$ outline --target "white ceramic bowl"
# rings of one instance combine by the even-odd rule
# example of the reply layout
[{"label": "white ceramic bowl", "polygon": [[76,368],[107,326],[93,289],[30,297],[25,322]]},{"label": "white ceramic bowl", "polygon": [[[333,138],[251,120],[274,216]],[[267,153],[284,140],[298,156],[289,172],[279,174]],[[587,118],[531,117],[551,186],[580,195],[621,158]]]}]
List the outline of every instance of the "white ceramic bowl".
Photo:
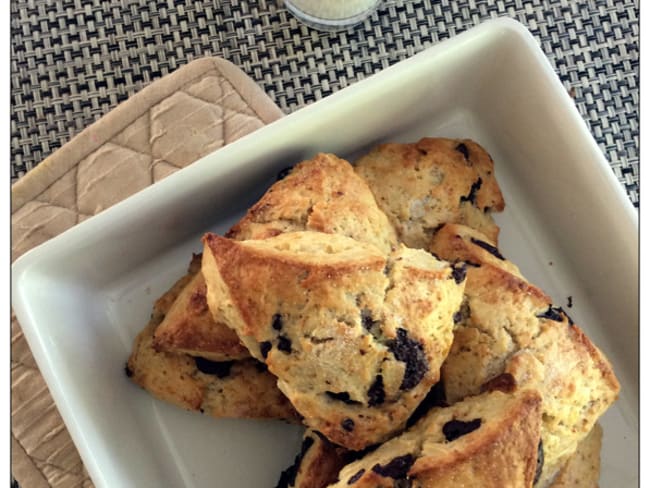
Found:
[{"label": "white ceramic bowl", "polygon": [[199,239],[205,230],[224,232],[263,192],[278,170],[323,150],[351,158],[380,141],[413,141],[423,136],[470,137],[482,143],[492,155],[508,207],[500,217],[502,251],[562,306],[573,297],[572,316],[611,360],[623,387],[619,401],[603,417],[602,486],[632,487],[638,484],[638,216],[534,38],[517,22],[500,18],[457,36],[247,136],[25,254],[12,267],[13,306],[39,366],[96,486],[272,487],[297,452],[301,430],[275,422],[211,419],[158,402],[128,381],[122,370],[135,336],[147,321],[153,301],[185,270],[191,252],[201,250]]}]

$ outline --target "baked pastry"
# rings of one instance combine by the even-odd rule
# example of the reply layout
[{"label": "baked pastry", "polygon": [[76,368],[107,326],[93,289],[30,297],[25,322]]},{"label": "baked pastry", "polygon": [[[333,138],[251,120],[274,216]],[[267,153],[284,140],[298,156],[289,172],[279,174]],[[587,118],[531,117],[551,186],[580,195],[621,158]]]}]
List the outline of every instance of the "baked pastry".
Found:
[{"label": "baked pastry", "polygon": [[602,442],[602,427],[597,422],[587,437],[580,442],[576,451],[569,459],[550,486],[550,488],[598,488],[598,483],[600,472],[600,454]]},{"label": "baked pastry", "polygon": [[[266,192],[263,196],[227,234],[229,238],[237,240],[268,238],[284,232],[308,230],[345,235],[360,241],[373,244],[387,253],[397,246],[397,237],[385,214],[378,207],[372,193],[366,184],[354,171],[348,162],[331,154],[317,154],[314,158],[300,163]],[[237,359],[248,356],[248,352],[240,343],[235,333],[225,325],[213,320],[205,303],[205,284],[200,270],[183,292],[174,306],[155,332],[154,345],[158,350],[196,355],[219,361]]]},{"label": "baked pastry", "polygon": [[329,486],[339,488],[379,488],[383,487],[442,488],[474,487],[489,488],[527,488],[532,486],[537,472],[540,440],[540,396],[534,389],[512,393],[494,391],[468,398],[449,407],[432,409],[425,417],[403,434],[390,440],[362,458],[345,466],[339,473],[338,481]]},{"label": "baked pastry", "polygon": [[350,163],[332,154],[320,153],[311,159],[299,163],[282,179],[276,182],[231,230],[225,236],[237,240],[263,239],[284,233],[309,230],[346,236],[361,242],[372,244],[386,253],[397,247],[397,236],[387,217],[377,205],[374,195],[364,180],[357,175]]},{"label": "baked pastry", "polygon": [[374,246],[339,235],[308,231],[288,233],[264,240],[235,241],[212,234],[205,234],[202,270],[208,287],[208,304],[215,317],[234,328],[252,356],[266,363],[270,372],[278,377],[278,386],[304,418],[305,425],[322,433],[331,441],[349,449],[357,450],[384,440],[403,427],[409,416],[439,377],[439,369],[452,341],[452,317],[460,305],[464,281],[449,264],[438,260],[424,251],[401,247],[387,255]]},{"label": "baked pastry", "polygon": [[499,230],[490,214],[504,210],[504,201],[494,174],[494,164],[488,153],[475,142],[465,139],[425,138],[415,143],[407,144],[390,143],[377,146],[355,163],[356,171],[368,184],[375,196],[379,206],[387,215],[397,231],[399,239],[409,247],[426,249],[436,229],[443,223],[461,223],[476,229],[489,236],[491,241],[496,242]]},{"label": "baked pastry", "polygon": [[339,470],[345,465],[346,450],[329,442],[325,437],[311,430],[307,429],[303,437],[301,448],[292,465],[282,472],[276,488],[324,488],[336,481]]},{"label": "baked pastry", "polygon": [[216,323],[213,319],[207,304],[205,279],[200,271],[201,255],[194,255],[188,271],[190,278],[170,307],[161,322],[155,330],[153,340],[153,347],[158,351],[165,351],[198,356],[214,361],[227,361],[250,357],[248,351],[241,343],[235,332],[223,324]]},{"label": "baked pastry", "polygon": [[239,361],[215,362],[198,357],[155,350],[153,343],[154,331],[190,278],[190,273],[176,282],[168,292],[155,302],[150,322],[137,336],[125,369],[128,377],[155,397],[188,410],[198,411],[214,417],[283,419],[293,422],[299,421],[299,417],[290,403],[276,387],[276,380],[266,369],[265,365],[251,358]]},{"label": "baked pastry", "polygon": [[617,398],[620,387],[609,362],[561,308],[554,305],[549,297],[518,274],[512,272],[512,267],[488,238],[475,231],[455,225],[445,225],[435,235],[431,244],[432,253],[450,261],[465,260],[467,273],[464,303],[455,319],[454,342],[442,369],[447,401],[452,403],[470,395],[477,394],[486,381],[507,372],[519,387],[536,388],[542,393],[542,436],[546,463],[538,486],[546,486],[591,430],[598,419]]}]

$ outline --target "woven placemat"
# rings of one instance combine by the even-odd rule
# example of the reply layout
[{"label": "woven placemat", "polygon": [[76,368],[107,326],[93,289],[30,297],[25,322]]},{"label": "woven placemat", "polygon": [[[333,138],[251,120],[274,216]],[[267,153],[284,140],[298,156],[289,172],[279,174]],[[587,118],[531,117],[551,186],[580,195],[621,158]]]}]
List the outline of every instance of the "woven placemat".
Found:
[{"label": "woven placemat", "polygon": [[11,70],[12,119],[11,124],[12,180],[16,180],[76,134],[148,83],[203,55],[216,55],[233,62],[255,80],[285,113],[291,112],[490,18],[501,16],[516,18],[530,29],[551,61],[633,203],[638,206],[639,162],[639,91],[639,0],[425,0],[421,1],[389,0],[369,19],[354,30],[334,34],[318,33],[300,24],[283,8],[281,0],[156,0],[89,0],[12,0],[11,5]]},{"label": "woven placemat", "polygon": [[[35,246],[197,160],[203,156],[282,116],[282,112],[243,72],[228,62],[218,58],[205,58],[193,62],[155,82],[96,122],[22,178],[12,187],[12,255],[14,259]],[[16,319],[12,316],[11,332],[12,336],[11,354],[12,474],[23,488],[93,486],[50,395]]]}]

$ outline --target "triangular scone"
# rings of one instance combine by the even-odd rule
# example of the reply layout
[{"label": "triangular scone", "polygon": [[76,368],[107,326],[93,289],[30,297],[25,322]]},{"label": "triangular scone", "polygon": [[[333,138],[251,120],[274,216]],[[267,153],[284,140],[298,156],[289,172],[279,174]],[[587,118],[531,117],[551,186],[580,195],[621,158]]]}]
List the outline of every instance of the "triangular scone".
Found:
[{"label": "triangular scone", "polygon": [[471,259],[467,266],[467,281],[463,306],[457,315],[452,348],[442,370],[447,400],[452,402],[479,392],[482,384],[501,373],[509,373],[520,387],[536,388],[541,392],[543,400],[542,435],[546,462],[539,486],[545,486],[576,449],[577,445],[590,431],[598,419],[617,398],[620,387],[609,362],[561,308],[553,305],[550,298],[519,275],[507,271],[512,267],[487,237],[455,226],[443,226],[433,239],[430,250],[442,258],[451,261]]},{"label": "triangular scone", "polygon": [[157,350],[199,356],[214,361],[227,361],[250,357],[248,351],[241,343],[235,332],[224,324],[216,323],[211,314],[207,303],[205,279],[200,271],[201,255],[194,255],[189,268],[190,281],[185,285],[169,309],[161,323],[155,330],[153,340],[153,347]]},{"label": "triangular scone", "polygon": [[377,205],[374,195],[364,180],[357,175],[350,163],[332,154],[320,153],[310,159],[297,164],[286,177],[275,183],[234,227],[225,236],[237,240],[262,239],[278,235],[282,233],[308,230],[327,233],[343,235],[359,241],[372,244],[387,253],[397,246],[397,236],[387,217]]},{"label": "triangular scone", "polygon": [[452,267],[423,251],[401,247],[387,256],[375,247],[343,236],[313,232],[295,232],[267,239],[238,242],[211,234],[204,236],[203,272],[208,286],[208,303],[215,316],[234,328],[253,356],[266,362],[270,371],[278,377],[278,386],[291,401],[308,426],[322,433],[333,442],[350,449],[359,449],[384,440],[403,427],[408,417],[439,377],[439,368],[447,354],[452,340],[453,316],[462,301],[463,281]]},{"label": "triangular scone", "polygon": [[602,427],[597,423],[587,437],[580,442],[576,451],[569,459],[563,467],[549,488],[598,488],[598,484],[600,473],[600,454],[602,442]]},{"label": "triangular scone", "polygon": [[391,143],[379,145],[356,162],[356,172],[366,181],[373,192],[380,208],[385,212],[396,229],[400,240],[410,247],[426,249],[433,234],[442,223],[461,223],[481,231],[493,241],[497,241],[499,229],[491,217],[492,212],[501,212],[505,206],[503,198],[494,174],[494,164],[488,153],[478,143],[468,140],[437,138],[424,138],[416,143],[406,144]]},{"label": "triangular scone", "polygon": [[154,331],[192,275],[187,275],[180,279],[155,303],[149,324],[139,333],[134,342],[133,349],[126,366],[126,374],[134,382],[156,397],[187,410],[199,411],[217,418],[273,418],[297,422],[299,417],[290,403],[277,388],[275,377],[268,372],[263,364],[251,358],[238,361],[214,362],[199,357],[156,351],[153,346]]},{"label": "triangular scone", "polygon": [[338,473],[345,463],[347,451],[339,446],[334,445],[317,432],[307,429],[303,437],[301,448],[292,465],[282,472],[276,488],[324,488],[336,481]]},{"label": "triangular scone", "polygon": [[[348,162],[331,154],[317,154],[314,158],[299,163],[281,180],[276,182],[265,194],[226,235],[235,240],[262,239],[290,231],[310,230],[344,235],[376,246],[387,253],[397,246],[397,237],[385,214],[378,207],[372,193],[366,184],[354,171]],[[228,360],[241,358],[248,355],[234,333],[225,325],[214,321],[204,305],[205,284],[201,271],[189,283],[168,315],[156,331],[154,344],[160,351],[187,353],[217,360]]]},{"label": "triangular scone", "polygon": [[533,486],[538,464],[538,449],[540,438],[540,396],[535,390],[528,390],[511,394],[495,391],[468,398],[450,407],[433,409],[423,418],[406,432],[382,445],[361,459],[346,466],[340,471],[337,483],[329,485],[333,488],[390,488],[399,487],[422,488],[456,488],[460,487],[493,488],[528,488]]}]

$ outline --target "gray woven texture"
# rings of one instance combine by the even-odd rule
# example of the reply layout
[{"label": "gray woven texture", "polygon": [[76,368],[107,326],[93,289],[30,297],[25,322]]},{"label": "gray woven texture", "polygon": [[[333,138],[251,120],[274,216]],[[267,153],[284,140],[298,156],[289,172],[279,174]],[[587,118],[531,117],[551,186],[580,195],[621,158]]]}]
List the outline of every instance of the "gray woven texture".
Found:
[{"label": "gray woven texture", "polygon": [[433,0],[419,1],[387,0],[380,10],[356,29],[334,34],[319,33],[300,24],[275,0],[248,1],[238,0],[183,1],[123,0],[12,0],[11,5],[11,177],[13,182],[84,128],[149,83],[200,56],[221,56],[237,65],[253,78],[287,114],[492,17],[507,16],[519,20],[531,30],[567,88],[632,202],[638,207],[639,173],[639,39],[638,0]]}]

